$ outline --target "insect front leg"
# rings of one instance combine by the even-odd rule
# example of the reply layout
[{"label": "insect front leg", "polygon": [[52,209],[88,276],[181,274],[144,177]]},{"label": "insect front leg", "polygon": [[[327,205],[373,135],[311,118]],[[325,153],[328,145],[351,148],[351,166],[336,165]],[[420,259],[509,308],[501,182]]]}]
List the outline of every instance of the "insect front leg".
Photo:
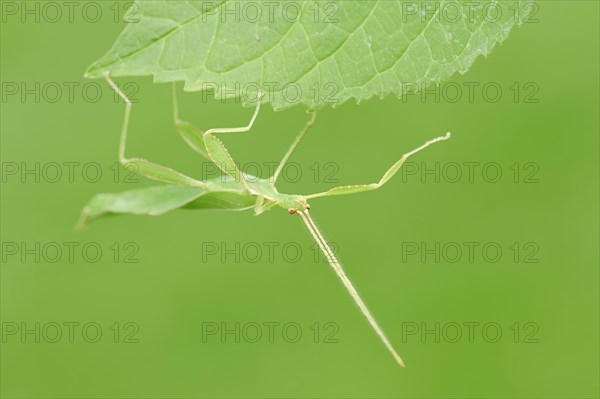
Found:
[{"label": "insect front leg", "polygon": [[126,105],[124,119],[121,134],[119,148],[119,162],[126,168],[133,167],[135,172],[150,179],[168,183],[190,186],[196,186],[203,187],[204,183],[194,179],[174,170],[141,158],[126,158],[125,153],[130,114],[132,105],[130,100],[120,89],[110,77],[107,71],[104,76],[111,88],[119,95]]},{"label": "insect front leg", "polygon": [[294,151],[305,135],[315,123],[317,113],[313,112],[310,119],[305,125],[303,129],[296,138],[281,161],[271,179],[274,185],[275,184],[282,170]]},{"label": "insect front leg", "polygon": [[369,184],[355,185],[341,186],[335,187],[325,192],[305,196],[306,199],[316,198],[329,196],[353,194],[368,191],[376,190],[382,186],[394,176],[408,158],[416,153],[437,142],[449,139],[451,137],[451,133],[449,131],[446,135],[432,139],[415,149],[403,155],[400,160],[399,160],[389,168],[378,182]]},{"label": "insect front leg", "polygon": [[224,172],[242,184],[248,191],[252,191],[249,185],[225,146],[220,139],[218,139],[214,134],[229,133],[235,133],[248,132],[252,127],[258,115],[260,108],[262,95],[261,93],[257,101],[254,113],[249,123],[245,127],[229,128],[214,128],[207,131],[203,134],[204,141],[208,155],[212,161],[214,163]]},{"label": "insect front leg", "polygon": [[176,89],[176,85],[174,82],[172,86],[173,120],[177,131],[186,144],[196,152],[209,161],[211,159],[207,154],[203,136],[204,132],[189,122],[179,118],[179,113]]}]

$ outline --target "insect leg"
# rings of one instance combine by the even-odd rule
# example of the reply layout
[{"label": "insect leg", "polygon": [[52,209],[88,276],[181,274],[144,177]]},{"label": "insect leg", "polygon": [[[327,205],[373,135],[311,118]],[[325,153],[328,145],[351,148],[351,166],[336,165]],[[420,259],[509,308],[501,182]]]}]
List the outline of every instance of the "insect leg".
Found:
[{"label": "insect leg", "polygon": [[203,134],[204,141],[208,155],[212,161],[214,163],[225,173],[244,185],[245,188],[251,191],[248,183],[232,158],[222,141],[215,136],[215,134],[228,133],[237,133],[250,131],[259,113],[261,103],[262,95],[260,95],[257,101],[254,113],[249,123],[245,127],[229,128],[216,128],[210,129]]},{"label": "insect leg", "polygon": [[294,151],[305,135],[315,123],[317,113],[313,112],[309,121],[305,125],[303,129],[296,138],[279,164],[272,178],[273,185],[277,181],[278,177],[289,159]]},{"label": "insect leg", "polygon": [[257,199],[254,207],[254,211],[256,215],[260,215],[263,211],[263,208],[265,200],[263,196],[258,194]]},{"label": "insect leg", "polygon": [[172,83],[172,90],[173,118],[176,129],[183,140],[196,152],[206,159],[210,160],[205,147],[203,136],[204,132],[189,122],[179,118],[178,102],[177,99],[176,84]]},{"label": "insect leg", "polygon": [[140,158],[125,158],[125,152],[129,122],[132,104],[130,100],[121,90],[110,77],[108,72],[105,72],[104,76],[111,88],[119,95],[126,105],[124,119],[121,134],[119,148],[119,162],[126,168],[132,168],[137,173],[150,179],[174,184],[192,186],[205,186],[202,182],[182,174],[174,170]]},{"label": "insect leg", "polygon": [[395,163],[388,169],[380,180],[376,183],[358,185],[338,186],[324,192],[308,195],[304,197],[308,199],[339,195],[345,195],[375,190],[382,186],[394,176],[408,158],[416,153],[437,142],[449,139],[451,135],[449,131],[446,135],[432,139],[428,141],[419,147],[403,155],[402,158]]}]

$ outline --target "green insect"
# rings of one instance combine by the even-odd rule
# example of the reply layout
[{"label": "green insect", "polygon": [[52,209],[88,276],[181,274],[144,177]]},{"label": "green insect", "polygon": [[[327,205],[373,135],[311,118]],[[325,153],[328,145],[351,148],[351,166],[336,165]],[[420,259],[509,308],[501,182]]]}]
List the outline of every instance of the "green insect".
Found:
[{"label": "green insect", "polygon": [[399,365],[404,367],[404,363],[361,298],[309,213],[310,207],[308,200],[324,197],[359,193],[378,189],[394,176],[408,158],[432,144],[450,138],[450,133],[433,139],[405,154],[389,168],[377,183],[334,187],[328,191],[307,195],[282,194],[276,189],[275,184],[283,168],[302,139],[315,122],[316,113],[312,113],[310,118],[285,155],[271,178],[263,179],[242,173],[224,145],[215,134],[247,132],[251,129],[259,113],[262,96],[258,99],[255,110],[247,126],[235,128],[215,128],[204,132],[179,118],[175,89],[173,85],[173,112],[175,126],[183,139],[191,148],[221,169],[225,176],[205,181],[200,181],[169,168],[140,158],[125,158],[125,148],[132,103],[106,72],[105,79],[126,104],[119,148],[119,163],[128,168],[132,167],[141,175],[167,184],[159,186],[134,190],[118,194],[98,194],[84,207],[77,228],[81,229],[91,220],[107,214],[130,214],[159,215],[179,208],[194,209],[253,210],[258,215],[276,206],[283,208],[291,214],[298,214],[334,270],[365,317]]}]

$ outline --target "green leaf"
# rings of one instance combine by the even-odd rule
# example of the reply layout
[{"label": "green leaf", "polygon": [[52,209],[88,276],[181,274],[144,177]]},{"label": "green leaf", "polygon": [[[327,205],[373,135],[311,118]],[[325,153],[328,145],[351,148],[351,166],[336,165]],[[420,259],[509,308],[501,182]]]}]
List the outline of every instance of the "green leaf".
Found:
[{"label": "green leaf", "polygon": [[185,81],[186,91],[213,90],[217,98],[242,97],[247,104],[255,101],[258,90],[264,92],[263,102],[271,103],[277,111],[301,103],[314,110],[330,103],[334,106],[353,98],[360,102],[376,96],[381,98],[392,93],[400,96],[408,92],[417,91],[429,84],[447,79],[456,72],[465,73],[479,55],[488,55],[496,44],[504,40],[513,26],[522,23],[535,9],[531,0],[499,1],[443,0],[438,2],[390,0],[370,1],[359,0],[287,1],[143,1],[135,2],[135,15],[107,54],[91,65],[86,73],[86,77],[99,77],[106,71],[115,76],[132,76],[153,75],[156,82]]},{"label": "green leaf", "polygon": [[116,194],[108,193],[96,195],[84,208],[76,229],[82,229],[91,221],[101,217],[117,214],[149,215],[156,216],[179,208],[194,209],[217,209],[242,210],[251,208],[254,204],[255,198],[233,190],[229,191],[212,192],[200,187],[196,187],[172,185],[165,185],[133,190]]}]

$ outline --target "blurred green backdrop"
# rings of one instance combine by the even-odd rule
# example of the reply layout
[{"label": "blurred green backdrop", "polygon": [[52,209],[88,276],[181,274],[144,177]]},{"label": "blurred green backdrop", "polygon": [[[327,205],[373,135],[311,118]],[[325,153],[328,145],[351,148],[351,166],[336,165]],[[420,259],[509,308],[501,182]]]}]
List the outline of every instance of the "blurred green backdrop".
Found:
[{"label": "blurred green backdrop", "polygon": [[[77,11],[72,23],[65,15],[58,23],[3,15],[1,42],[2,105],[1,122],[2,192],[1,345],[1,395],[16,398],[368,397],[512,397],[529,398],[598,397],[599,350],[598,343],[598,212],[599,6],[597,1],[540,1],[536,21],[520,27],[487,59],[479,59],[467,75],[456,77],[437,102],[434,94],[326,109],[293,158],[303,175],[297,183],[293,168],[280,187],[283,192],[310,193],[341,183],[374,182],[402,153],[450,129],[455,137],[416,156],[411,167],[378,192],[313,201],[313,215],[336,246],[346,270],[409,366],[399,370],[322,258],[315,261],[315,248],[299,220],[277,209],[260,217],[242,213],[180,211],[158,218],[128,216],[103,220],[81,235],[71,230],[83,205],[95,193],[120,191],[149,184],[131,184],[123,173],[116,176],[117,144],[123,109],[103,83],[84,87],[83,70],[108,49],[125,24],[112,20],[121,3],[101,2],[104,15],[97,23],[86,22]],[[178,138],[171,122],[170,85],[153,85],[150,79],[120,79],[136,97],[128,152],[201,177],[204,165]],[[230,136],[225,141],[236,158],[248,168],[278,161],[307,117],[300,107],[277,114],[265,107],[252,133]],[[203,128],[244,124],[252,111],[232,102],[203,101],[201,94],[182,95],[182,115]],[[37,84],[39,96],[21,93]],[[236,249],[238,258],[213,248]],[[453,102],[456,87],[462,89],[462,98]],[[274,326],[273,340],[268,340],[269,323]],[[471,260],[466,250],[469,244],[475,247]],[[56,100],[56,86],[62,87],[62,96]],[[493,102],[497,86],[503,93]],[[456,164],[463,175],[455,180]],[[464,251],[456,262],[456,247]],[[98,247],[103,254],[93,263]],[[263,335],[254,340],[258,325]]]}]

